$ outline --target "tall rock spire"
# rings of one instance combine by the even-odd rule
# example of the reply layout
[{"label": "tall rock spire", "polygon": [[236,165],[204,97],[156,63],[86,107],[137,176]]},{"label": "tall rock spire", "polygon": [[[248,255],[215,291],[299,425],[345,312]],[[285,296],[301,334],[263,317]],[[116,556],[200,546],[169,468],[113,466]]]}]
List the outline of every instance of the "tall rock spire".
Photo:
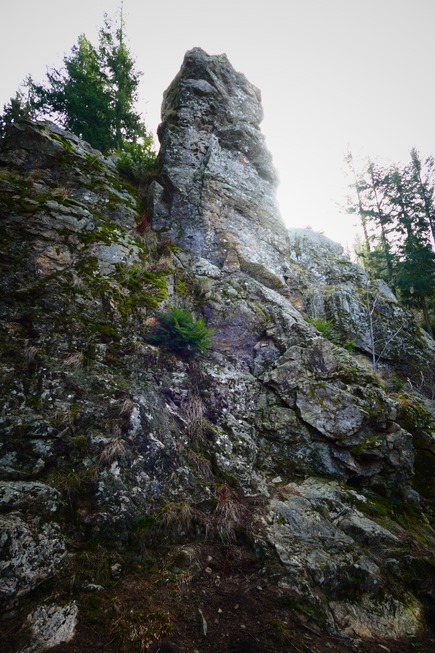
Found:
[{"label": "tall rock spire", "polygon": [[284,286],[284,279],[289,270],[287,263],[289,250],[287,233],[279,215],[275,197],[277,177],[259,125],[263,117],[260,91],[232,67],[225,55],[210,56],[200,49],[196,48],[186,53],[180,72],[165,93],[162,108],[162,122],[158,130],[161,143],[160,156],[162,171],[159,181],[154,186],[151,199],[154,229],[190,252],[194,258],[204,258],[224,271],[239,269],[269,282],[274,287]]}]

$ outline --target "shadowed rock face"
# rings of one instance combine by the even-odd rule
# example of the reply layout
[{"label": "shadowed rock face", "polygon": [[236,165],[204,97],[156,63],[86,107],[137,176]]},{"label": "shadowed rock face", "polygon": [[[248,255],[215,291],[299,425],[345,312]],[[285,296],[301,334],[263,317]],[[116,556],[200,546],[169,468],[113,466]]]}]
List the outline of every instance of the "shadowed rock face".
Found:
[{"label": "shadowed rock face", "polygon": [[289,249],[287,234],[279,216],[274,193],[276,178],[270,154],[266,148],[259,126],[263,116],[260,92],[241,74],[235,71],[225,56],[210,56],[198,48],[186,54],[181,70],[164,95],[160,128],[162,174],[158,184],[154,185],[152,198],[153,226],[164,238],[168,238],[189,251],[195,259],[205,258],[220,269],[231,271],[240,269],[256,276],[263,276],[267,285],[281,286],[288,271]]},{"label": "shadowed rock face", "polygon": [[[340,255],[335,246],[316,245],[290,241],[275,206],[275,174],[259,128],[262,115],[259,91],[231,67],[225,56],[212,57],[197,49],[188,52],[180,72],[164,96],[161,128],[161,173],[150,190],[151,227],[139,232],[140,211],[132,188],[119,178],[113,164],[72,135],[48,124],[24,122],[14,126],[0,148],[1,288],[0,494],[2,603],[8,610],[25,601],[40,586],[60,573],[80,576],[79,552],[91,540],[124,552],[139,538],[138,560],[146,547],[141,540],[158,522],[162,538],[202,549],[205,540],[215,548],[222,538],[259,555],[263,577],[297,598],[303,614],[329,632],[359,638],[397,638],[418,632],[424,620],[421,601],[432,595],[430,550],[433,540],[412,486],[416,445],[433,457],[429,401],[423,406],[414,395],[395,395],[373,372],[361,346],[358,357],[324,337],[303,317],[324,287],[363,283],[364,273],[348,262],[335,265]],[[210,352],[192,361],[146,343],[147,328],[156,321],[156,310],[182,305],[215,330]],[[77,579],[77,611],[68,589],[57,604],[28,609],[31,632],[53,624],[53,641],[67,641],[85,602]],[[84,580],[95,587],[98,562],[88,551],[92,564]],[[193,556],[188,572],[197,581],[201,576]],[[390,498],[406,512],[399,524]],[[432,474],[426,473],[423,487],[432,493]]]}]

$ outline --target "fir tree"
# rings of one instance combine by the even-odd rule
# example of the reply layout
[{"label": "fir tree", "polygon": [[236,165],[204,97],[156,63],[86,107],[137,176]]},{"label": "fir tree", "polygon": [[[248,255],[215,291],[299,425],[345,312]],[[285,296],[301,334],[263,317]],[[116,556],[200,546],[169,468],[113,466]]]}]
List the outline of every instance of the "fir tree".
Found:
[{"label": "fir tree", "polygon": [[0,128],[21,117],[42,118],[47,117],[86,140],[95,148],[106,154],[117,149],[122,149],[126,143],[141,143],[145,149],[150,149],[150,140],[140,116],[135,109],[140,76],[135,67],[135,63],[125,43],[123,19],[121,13],[119,27],[115,27],[106,14],[103,27],[100,31],[98,47],[94,47],[85,35],[81,35],[69,54],[64,56],[62,69],[53,68],[48,71],[46,81],[41,85],[28,78],[24,85],[30,102],[21,90],[5,109],[0,122]]},{"label": "fir tree", "polygon": [[427,228],[434,246],[435,246],[435,206],[434,202],[435,186],[434,176],[435,172],[435,159],[431,156],[422,161],[420,155],[414,147],[411,151],[411,161],[410,168],[411,176],[414,182],[416,197],[418,197],[427,222]]},{"label": "fir tree", "polygon": [[364,251],[360,253],[363,265],[372,278],[382,278],[388,282],[406,305],[422,311],[426,330],[432,334],[430,315],[435,288],[435,254],[433,250],[434,227],[435,219],[434,190],[435,161],[431,156],[423,162],[415,149],[411,151],[411,162],[403,166],[384,166],[368,161],[362,172],[356,172],[353,160],[347,157],[354,181],[351,185],[355,194],[355,199],[349,201],[348,213],[358,213],[364,218]]},{"label": "fir tree", "polygon": [[43,111],[58,122],[65,128],[80,136],[94,147],[105,153],[109,151],[113,144],[112,131],[112,114],[110,106],[110,89],[105,70],[98,52],[85,36],[81,34],[77,44],[73,47],[70,55],[64,57],[64,68],[60,70],[52,69],[47,73],[47,85],[34,85],[35,94],[39,99]]},{"label": "fir tree", "polygon": [[134,109],[134,105],[137,100],[137,94],[140,76],[135,69],[135,64],[125,44],[122,15],[119,28],[115,28],[107,16],[105,16],[104,26],[100,31],[100,41],[99,54],[110,91],[109,103],[111,114],[112,148],[121,148],[125,141],[134,142],[140,137],[145,136],[145,128],[139,116]]},{"label": "fir tree", "polygon": [[371,208],[368,212],[368,218],[372,220],[377,230],[378,240],[371,253],[371,261],[373,268],[377,269],[377,276],[383,279],[392,286],[394,286],[394,257],[390,240],[390,234],[392,230],[391,217],[388,210],[387,201],[388,173],[384,168],[369,161],[367,170],[369,183],[367,187]]},{"label": "fir tree", "polygon": [[33,83],[31,77],[29,76],[23,85],[3,108],[3,113],[0,117],[0,137],[4,136],[8,126],[20,119],[32,119],[36,116],[37,108],[37,104],[34,92],[33,91]]}]

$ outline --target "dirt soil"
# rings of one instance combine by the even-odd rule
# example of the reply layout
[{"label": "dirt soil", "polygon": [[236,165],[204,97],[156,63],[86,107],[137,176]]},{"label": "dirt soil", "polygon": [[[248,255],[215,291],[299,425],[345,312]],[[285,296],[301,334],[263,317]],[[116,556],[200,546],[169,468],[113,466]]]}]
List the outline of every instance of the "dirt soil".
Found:
[{"label": "dirt soil", "polygon": [[[309,618],[299,602],[288,590],[280,588],[271,575],[267,577],[250,549],[242,546],[213,544],[190,546],[173,546],[166,549],[163,557],[149,565],[137,564],[135,569],[115,580],[108,580],[101,590],[91,586],[73,587],[68,590],[53,587],[50,599],[58,603],[76,600],[79,607],[79,624],[74,641],[50,649],[51,653],[94,653],[102,651],[109,653],[260,653],[343,653],[353,651],[364,653],[435,653],[435,631],[407,641],[365,641],[358,639],[341,638],[326,634],[315,621],[315,614]],[[0,623],[1,650],[5,653],[18,652],[27,642],[24,616],[16,614]]]}]

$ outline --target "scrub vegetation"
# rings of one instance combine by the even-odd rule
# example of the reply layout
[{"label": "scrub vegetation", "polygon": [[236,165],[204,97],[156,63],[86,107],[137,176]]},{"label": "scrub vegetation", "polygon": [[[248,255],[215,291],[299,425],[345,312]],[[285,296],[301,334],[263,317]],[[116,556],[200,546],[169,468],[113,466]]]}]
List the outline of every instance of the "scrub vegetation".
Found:
[{"label": "scrub vegetation", "polygon": [[147,341],[151,344],[160,346],[182,357],[191,357],[206,352],[210,346],[213,330],[207,328],[204,318],[195,319],[189,311],[184,308],[178,307],[173,307],[167,310],[159,312],[155,324],[146,336]]}]

